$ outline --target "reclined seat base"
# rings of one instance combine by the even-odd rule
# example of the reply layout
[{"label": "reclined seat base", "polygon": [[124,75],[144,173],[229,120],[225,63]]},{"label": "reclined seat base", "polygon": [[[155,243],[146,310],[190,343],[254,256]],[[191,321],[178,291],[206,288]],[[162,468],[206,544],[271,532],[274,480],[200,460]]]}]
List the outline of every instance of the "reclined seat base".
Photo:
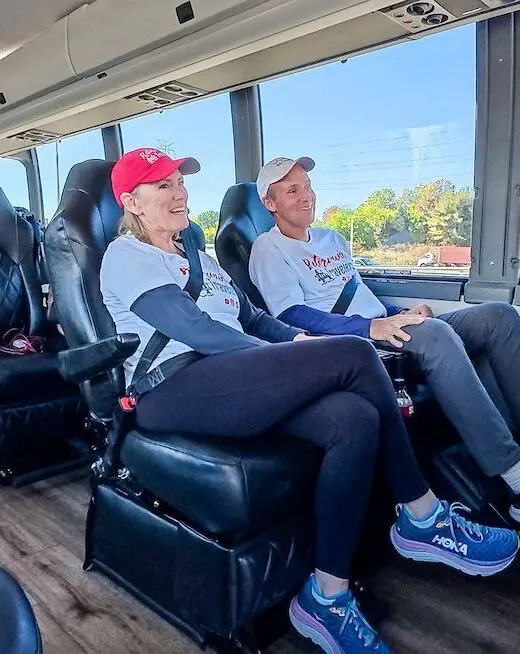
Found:
[{"label": "reclined seat base", "polygon": [[168,509],[156,508],[158,503],[147,499],[145,494],[134,495],[124,482],[114,480],[96,487],[90,505],[87,524],[85,568],[97,568],[129,591],[171,623],[185,632],[201,645],[219,638],[232,639],[232,635],[248,629],[255,618],[294,592],[305,580],[311,567],[312,547],[312,506],[297,512],[257,534],[234,541],[209,537],[177,517]]},{"label": "reclined seat base", "polygon": [[500,478],[487,477],[442,411],[435,400],[415,403],[416,412],[415,417],[409,422],[408,429],[414,451],[424,475],[438,496],[450,501],[459,501],[469,508],[477,521],[502,527],[511,525],[508,515],[509,499]]},{"label": "reclined seat base", "polygon": [[90,433],[86,420],[86,408],[79,393],[72,393],[55,399],[47,398],[27,404],[5,403],[0,406],[0,484],[22,485],[83,465],[88,465],[93,459],[97,444],[93,433]]}]

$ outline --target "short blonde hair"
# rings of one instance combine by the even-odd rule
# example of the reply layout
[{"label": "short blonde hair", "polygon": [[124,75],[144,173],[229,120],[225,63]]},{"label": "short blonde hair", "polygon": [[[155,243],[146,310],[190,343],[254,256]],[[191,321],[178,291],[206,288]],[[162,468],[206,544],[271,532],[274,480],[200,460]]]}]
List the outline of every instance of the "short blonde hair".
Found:
[{"label": "short blonde hair", "polygon": [[151,244],[149,237],[139,217],[125,208],[118,229],[118,235],[123,235],[129,232],[135,236],[139,240],[146,243]]}]

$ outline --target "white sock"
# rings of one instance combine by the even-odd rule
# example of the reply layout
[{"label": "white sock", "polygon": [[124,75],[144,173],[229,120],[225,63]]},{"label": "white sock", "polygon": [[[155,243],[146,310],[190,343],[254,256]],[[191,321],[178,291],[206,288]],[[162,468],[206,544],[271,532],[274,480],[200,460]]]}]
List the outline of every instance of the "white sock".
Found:
[{"label": "white sock", "polygon": [[436,497],[435,501],[436,503],[432,512],[430,516],[420,519],[415,517],[409,509],[407,505],[404,506],[404,509],[408,518],[413,525],[419,528],[423,529],[427,529],[433,526],[435,523],[439,514],[445,509]]},{"label": "white sock", "polygon": [[512,490],[516,494],[520,494],[520,461],[513,466],[508,470],[500,475]]},{"label": "white sock", "polygon": [[[311,587],[318,591],[322,598],[334,598],[348,591],[349,581],[345,579],[338,578],[320,570],[316,569],[312,579]],[[315,599],[319,599],[316,596]]]}]

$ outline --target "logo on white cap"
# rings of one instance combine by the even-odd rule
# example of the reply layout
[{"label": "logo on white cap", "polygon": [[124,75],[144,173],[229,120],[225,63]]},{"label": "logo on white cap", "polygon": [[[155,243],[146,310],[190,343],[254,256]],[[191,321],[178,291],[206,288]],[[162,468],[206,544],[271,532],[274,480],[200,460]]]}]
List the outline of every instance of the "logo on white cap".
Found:
[{"label": "logo on white cap", "polygon": [[275,159],[271,162],[271,165],[273,165],[277,167],[281,166],[286,163],[290,163],[294,165],[295,162],[291,159],[285,158],[280,157]]}]

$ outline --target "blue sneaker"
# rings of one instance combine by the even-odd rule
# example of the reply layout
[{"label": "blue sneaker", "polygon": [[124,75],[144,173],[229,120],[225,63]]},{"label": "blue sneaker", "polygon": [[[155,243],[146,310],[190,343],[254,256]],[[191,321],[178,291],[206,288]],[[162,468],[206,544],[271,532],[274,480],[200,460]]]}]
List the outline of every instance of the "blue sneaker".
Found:
[{"label": "blue sneaker", "polygon": [[395,549],[404,557],[418,561],[442,563],[470,575],[491,576],[507,568],[513,561],[519,548],[519,541],[516,532],[507,529],[486,527],[470,521],[460,515],[459,511],[470,511],[463,504],[456,502],[450,505],[443,500],[433,515],[422,523],[427,527],[419,528],[406,509],[401,504],[397,508],[398,519],[391,529],[391,540]]},{"label": "blue sneaker", "polygon": [[314,575],[311,575],[300,594],[292,600],[289,612],[291,622],[297,631],[303,636],[310,639],[320,647],[328,654],[391,654],[390,650],[380,639],[361,613],[356,602],[349,590],[330,598],[324,598],[319,591]]}]

